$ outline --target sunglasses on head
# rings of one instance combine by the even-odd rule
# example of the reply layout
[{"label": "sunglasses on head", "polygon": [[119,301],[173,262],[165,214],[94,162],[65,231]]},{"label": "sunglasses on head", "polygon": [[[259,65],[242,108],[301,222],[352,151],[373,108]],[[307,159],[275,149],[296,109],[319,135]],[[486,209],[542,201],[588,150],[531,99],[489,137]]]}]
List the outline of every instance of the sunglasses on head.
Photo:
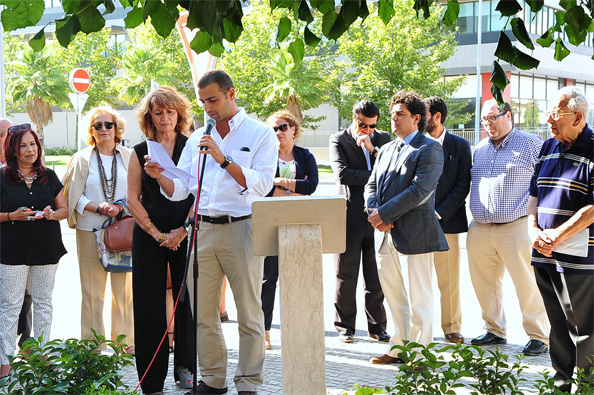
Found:
[{"label": "sunglasses on head", "polygon": [[8,131],[12,133],[15,133],[21,130],[27,130],[31,129],[31,124],[27,123],[19,125],[16,125],[8,127]]},{"label": "sunglasses on head", "polygon": [[274,126],[273,129],[276,132],[280,130],[281,132],[285,132],[288,128],[290,126],[286,123],[285,123],[278,126]]},{"label": "sunglasses on head", "polygon": [[[103,125],[103,123],[101,122],[99,122],[92,125],[96,131],[100,131],[102,129]],[[113,128],[114,124],[114,122],[105,122],[104,124],[106,129],[110,130],[111,129]]]},{"label": "sunglasses on head", "polygon": [[360,128],[366,128],[375,129],[377,125],[378,124],[369,124],[369,125],[362,122],[358,122],[359,129]]}]

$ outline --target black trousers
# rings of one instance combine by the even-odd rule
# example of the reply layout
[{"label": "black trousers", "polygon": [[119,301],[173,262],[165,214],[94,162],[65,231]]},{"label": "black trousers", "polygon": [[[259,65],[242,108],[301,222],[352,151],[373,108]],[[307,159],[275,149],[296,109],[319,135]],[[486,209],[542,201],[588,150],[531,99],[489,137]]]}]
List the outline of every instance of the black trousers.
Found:
[{"label": "black trousers", "polygon": [[262,308],[264,315],[265,330],[270,330],[273,316],[273,312],[275,300],[276,287],[277,285],[279,275],[278,256],[267,256],[264,261],[264,267],[262,289],[261,297],[262,303]]},{"label": "black trousers", "polygon": [[559,273],[553,265],[545,267],[535,267],[536,281],[543,299],[551,326],[550,341],[550,355],[552,365],[556,372],[555,377],[557,385],[565,391],[569,391],[571,386],[566,382],[573,377],[573,371],[576,366],[588,372],[593,365],[587,358],[593,358],[594,350],[594,275]]},{"label": "black trousers", "polygon": [[[140,380],[147,370],[153,357],[157,353],[156,357],[141,385],[143,393],[161,392],[167,375],[169,356],[169,342],[167,334],[166,301],[167,262],[170,266],[174,303],[177,298],[184,275],[187,245],[187,237],[176,252],[164,247],[159,247],[158,243],[136,224],[133,233],[133,292],[135,347],[137,372]],[[193,337],[193,323],[189,296],[187,290],[184,301],[178,303],[175,315],[175,337],[174,374],[177,380],[177,367],[187,367],[191,372],[196,356]],[[159,345],[164,336],[163,344]]]},{"label": "black trousers", "polygon": [[365,309],[368,325],[368,331],[371,335],[385,332],[387,321],[385,309],[383,304],[384,296],[379,279],[377,265],[375,257],[373,228],[369,225],[367,232],[356,235],[347,235],[346,242],[346,251],[341,254],[337,254],[335,260],[336,281],[335,306],[335,328],[339,333],[349,330],[354,333],[357,310],[356,301],[356,291],[360,266],[362,266],[365,298]]},{"label": "black trousers", "polygon": [[31,337],[32,325],[32,312],[31,308],[32,304],[32,298],[28,289],[25,292],[22,308],[19,316],[17,333],[20,337],[18,343],[20,348],[22,348],[24,341]]}]

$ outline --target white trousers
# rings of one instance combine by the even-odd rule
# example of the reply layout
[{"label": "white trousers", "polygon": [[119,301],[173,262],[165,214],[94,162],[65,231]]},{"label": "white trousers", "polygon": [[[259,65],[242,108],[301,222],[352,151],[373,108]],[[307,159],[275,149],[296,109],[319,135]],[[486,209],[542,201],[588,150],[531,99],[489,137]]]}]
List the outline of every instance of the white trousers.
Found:
[{"label": "white trousers", "polygon": [[44,343],[50,340],[50,335],[52,320],[52,294],[54,286],[57,264],[35,266],[17,265],[8,265],[0,264],[0,359],[2,365],[9,365],[8,355],[13,355],[16,348],[18,320],[24,297],[28,277],[30,276],[31,286],[31,293],[33,304],[33,323],[34,337],[43,336]]}]

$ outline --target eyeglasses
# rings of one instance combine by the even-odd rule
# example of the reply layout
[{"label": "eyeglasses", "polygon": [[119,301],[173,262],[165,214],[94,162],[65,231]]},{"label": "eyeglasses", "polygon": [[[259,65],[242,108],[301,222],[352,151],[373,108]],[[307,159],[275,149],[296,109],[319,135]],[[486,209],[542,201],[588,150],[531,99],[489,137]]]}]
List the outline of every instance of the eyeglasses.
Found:
[{"label": "eyeglasses", "polygon": [[27,130],[31,129],[31,124],[25,123],[26,124],[16,125],[15,125],[8,127],[8,131],[12,133],[15,133],[21,130]]},{"label": "eyeglasses", "polygon": [[375,124],[369,124],[369,125],[362,122],[358,122],[359,129],[360,128],[366,128],[375,129],[377,125],[377,123]]},{"label": "eyeglasses", "polygon": [[558,111],[554,110],[552,111],[548,111],[546,114],[548,119],[549,117],[551,118],[555,121],[559,120],[561,116],[575,114],[575,112],[571,112],[559,113]]},{"label": "eyeglasses", "polygon": [[289,125],[286,123],[276,126],[274,126],[273,129],[275,132],[279,131],[284,132],[288,129]]},{"label": "eyeglasses", "polygon": [[484,117],[481,118],[481,123],[484,124],[492,123],[496,121],[497,119],[498,118],[506,114],[507,112],[508,111],[504,111],[496,116],[495,115],[491,115]]},{"label": "eyeglasses", "polygon": [[106,122],[103,124],[102,122],[98,122],[91,126],[97,131],[100,131],[104,125],[107,130],[111,130],[113,128],[114,124],[114,122]]}]

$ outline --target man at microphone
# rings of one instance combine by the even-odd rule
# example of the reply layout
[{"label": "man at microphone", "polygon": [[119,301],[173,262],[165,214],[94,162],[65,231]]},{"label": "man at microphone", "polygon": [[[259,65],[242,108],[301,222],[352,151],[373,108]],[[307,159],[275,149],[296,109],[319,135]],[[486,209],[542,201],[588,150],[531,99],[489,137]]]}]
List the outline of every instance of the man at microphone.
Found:
[{"label": "man at microphone", "polygon": [[[277,163],[277,140],[271,127],[247,116],[245,109],[237,107],[235,90],[230,76],[222,70],[213,70],[204,74],[198,83],[199,99],[209,117],[216,121],[215,127],[208,125],[190,136],[177,166],[192,176],[188,184],[177,178],[172,180],[162,175],[162,171],[156,163],[148,161],[145,167],[147,173],[159,182],[164,195],[174,201],[183,200],[190,192],[199,197],[198,219],[200,223],[197,242],[199,270],[198,287],[198,307],[193,309],[198,315],[197,348],[201,378],[195,394],[227,394],[227,352],[219,317],[222,279],[226,275],[234,295],[237,309],[240,339],[239,358],[234,380],[239,395],[256,394],[257,388],[263,383],[264,343],[264,323],[261,305],[261,285],[263,273],[263,257],[256,257],[253,252],[251,205],[254,197],[263,197],[271,190]],[[208,155],[204,163],[204,173],[201,191],[198,191],[198,177],[203,155]]]}]

